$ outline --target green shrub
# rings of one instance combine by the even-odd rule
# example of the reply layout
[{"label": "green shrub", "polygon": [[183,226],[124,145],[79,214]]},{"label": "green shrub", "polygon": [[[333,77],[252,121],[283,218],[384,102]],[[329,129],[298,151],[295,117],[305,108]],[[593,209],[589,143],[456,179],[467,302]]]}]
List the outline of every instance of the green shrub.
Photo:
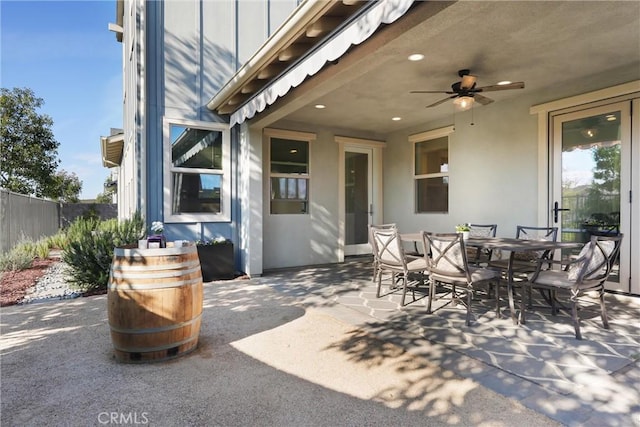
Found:
[{"label": "green shrub", "polygon": [[31,238],[26,237],[22,237],[20,241],[12,248],[11,252],[22,254],[29,256],[33,259],[37,256],[36,245]]},{"label": "green shrub", "polygon": [[77,218],[74,222],[70,224],[65,233],[68,241],[69,242],[77,240],[88,233],[95,230],[98,226],[100,222],[96,219]]},{"label": "green shrub", "polygon": [[113,244],[114,236],[110,233],[92,232],[78,236],[75,240],[70,241],[62,256],[62,260],[70,267],[69,281],[84,291],[94,291],[106,289],[108,282],[110,264],[113,253]]},{"label": "green shrub", "polygon": [[62,230],[52,236],[47,237],[48,245],[50,249],[64,249],[68,243],[68,239],[66,231]]},{"label": "green shrub", "polygon": [[48,258],[50,252],[49,243],[47,238],[42,238],[36,242],[33,242],[32,239],[23,236],[19,242],[7,253],[0,256],[0,271],[8,271],[23,270],[31,267],[33,260],[37,257],[41,259],[45,259]]},{"label": "green shrub", "polygon": [[47,239],[48,238],[43,238],[33,244],[33,251],[35,255],[36,256],[41,259],[46,259],[49,257],[50,249],[49,243]]},{"label": "green shrub", "polygon": [[137,213],[133,218],[119,223],[115,220],[109,220],[94,224],[89,220],[78,220],[83,223],[76,225],[72,233],[75,238],[70,238],[67,247],[63,253],[62,259],[70,268],[69,281],[84,292],[99,292],[107,289],[110,268],[113,257],[114,247],[136,244],[138,240],[144,236],[145,230],[144,221]]},{"label": "green shrub", "polygon": [[17,251],[15,248],[9,252],[5,254],[0,255],[0,271],[10,271],[23,270],[29,268],[32,264],[34,257],[30,252],[20,248],[19,247]]}]

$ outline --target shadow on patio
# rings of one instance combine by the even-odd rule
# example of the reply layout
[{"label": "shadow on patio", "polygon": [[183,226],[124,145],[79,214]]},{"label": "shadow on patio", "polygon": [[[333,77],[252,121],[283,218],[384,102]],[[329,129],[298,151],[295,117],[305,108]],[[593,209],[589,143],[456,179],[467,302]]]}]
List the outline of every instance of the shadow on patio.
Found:
[{"label": "shadow on patio", "polygon": [[[257,279],[206,283],[204,287],[204,306],[199,346],[194,352],[169,361],[139,364],[121,364],[114,360],[107,319],[107,296],[2,308],[0,346],[2,360],[1,379],[1,421],[3,425],[102,425],[115,418],[119,424],[132,423],[168,426],[215,425],[313,426],[318,425],[424,425],[427,418],[430,425],[479,425],[506,426],[515,423],[525,426],[556,425],[551,420],[482,387],[472,379],[458,376],[423,357],[416,356],[404,348],[371,335],[359,324],[348,323],[324,311],[322,301],[328,302],[331,310],[340,310],[341,304],[305,291],[301,283],[273,276]],[[349,296],[339,289],[349,279],[346,275],[331,285],[336,287],[332,298]],[[289,289],[294,296],[274,290],[264,280],[281,289]],[[329,288],[321,282],[314,292]],[[306,277],[309,287],[315,287],[311,276]],[[339,265],[333,272],[342,275]]]},{"label": "shadow on patio", "polygon": [[427,314],[424,294],[416,292],[416,300],[404,307],[400,307],[400,292],[392,293],[377,299],[375,285],[371,280],[371,262],[369,257],[351,259],[342,264],[273,271],[257,280],[287,295],[301,299],[305,307],[345,308],[358,313],[361,329],[334,346],[357,362],[381,363],[389,358],[395,350],[378,344],[371,336],[384,340],[421,357],[438,367],[449,369],[462,377],[472,379],[501,394],[518,400],[527,406],[564,424],[586,423],[596,425],[640,425],[640,309],[640,298],[611,294],[606,297],[611,329],[603,330],[597,305],[588,305],[581,312],[584,340],[575,339],[570,317],[564,312],[552,317],[548,308],[535,307],[527,312],[527,325],[515,326],[511,321],[506,301],[500,318],[495,318],[494,301],[479,298],[473,302],[474,319],[470,327],[465,327],[465,307],[443,306],[447,300],[436,301],[434,314]]}]

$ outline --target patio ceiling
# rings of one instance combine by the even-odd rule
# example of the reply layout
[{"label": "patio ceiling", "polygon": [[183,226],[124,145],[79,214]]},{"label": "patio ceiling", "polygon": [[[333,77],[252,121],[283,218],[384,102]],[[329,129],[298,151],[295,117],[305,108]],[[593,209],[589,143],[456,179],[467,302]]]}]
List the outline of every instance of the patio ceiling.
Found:
[{"label": "patio ceiling", "polygon": [[[411,94],[410,90],[449,90],[452,83],[459,80],[457,70],[467,68],[478,77],[477,86],[493,85],[502,80],[525,81],[525,89],[486,93],[497,103],[530,92],[544,92],[544,102],[634,80],[640,79],[640,2],[502,2],[462,1],[456,3],[420,2],[394,24],[383,27],[367,41],[353,48],[338,61],[325,67],[252,120],[259,125],[276,127],[283,121],[344,128],[379,135],[453,115],[453,107],[450,101],[429,109],[424,107],[446,96],[439,94]],[[418,52],[425,56],[423,61],[409,62],[407,56]],[[317,104],[327,105],[322,111],[313,107]],[[401,121],[391,121],[392,117],[402,117]],[[495,104],[475,108],[489,109]]]}]

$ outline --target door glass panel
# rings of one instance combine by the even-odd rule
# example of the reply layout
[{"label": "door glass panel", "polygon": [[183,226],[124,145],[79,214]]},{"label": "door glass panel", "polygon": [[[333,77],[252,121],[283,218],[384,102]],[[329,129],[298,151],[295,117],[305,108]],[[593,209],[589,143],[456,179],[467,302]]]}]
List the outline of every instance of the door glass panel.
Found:
[{"label": "door glass panel", "polygon": [[364,153],[350,152],[345,152],[345,242],[347,245],[360,244],[364,244],[368,242],[369,195],[369,167],[368,154]]},{"label": "door glass panel", "polygon": [[[562,122],[562,208],[570,210],[562,212],[562,241],[587,242],[592,234],[613,235],[620,233],[621,155],[621,115],[618,111]],[[608,279],[614,282],[620,281],[617,266]],[[563,256],[573,255],[568,251]]]}]

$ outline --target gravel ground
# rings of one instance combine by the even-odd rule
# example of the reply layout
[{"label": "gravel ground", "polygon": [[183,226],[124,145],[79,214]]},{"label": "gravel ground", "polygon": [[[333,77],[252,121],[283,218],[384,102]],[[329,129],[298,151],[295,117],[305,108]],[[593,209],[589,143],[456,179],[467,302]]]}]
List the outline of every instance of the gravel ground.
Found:
[{"label": "gravel ground", "polygon": [[42,302],[53,300],[71,299],[79,297],[83,294],[79,291],[71,289],[68,283],[66,276],[67,265],[62,261],[53,263],[45,272],[44,275],[37,279],[35,285],[31,287],[27,290],[26,294],[19,304],[24,304]]}]

